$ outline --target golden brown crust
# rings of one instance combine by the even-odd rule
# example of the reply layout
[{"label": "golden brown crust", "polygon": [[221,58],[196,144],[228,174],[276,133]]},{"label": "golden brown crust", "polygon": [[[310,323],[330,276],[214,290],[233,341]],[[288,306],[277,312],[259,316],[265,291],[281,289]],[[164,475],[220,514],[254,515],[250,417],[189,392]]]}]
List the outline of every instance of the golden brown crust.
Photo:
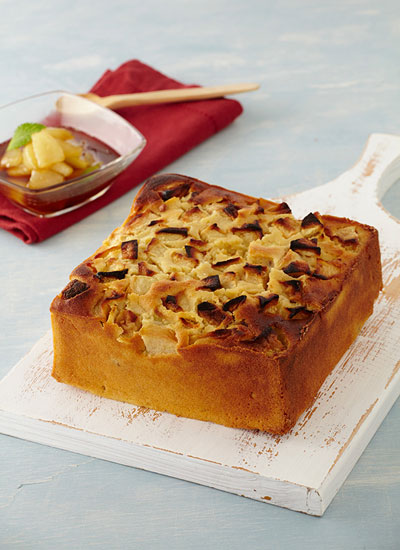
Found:
[{"label": "golden brown crust", "polygon": [[314,398],[323,381],[353,340],[370,313],[382,283],[377,231],[373,228],[345,219],[311,213],[302,220],[294,219],[286,202],[279,204],[229,191],[185,176],[169,174],[151,178],[137,195],[127,220],[111,234],[98,251],[74,270],[69,283],[51,305],[55,353],[53,374],[56,379],[105,396],[186,416],[237,427],[256,428],[277,433],[285,433]]}]

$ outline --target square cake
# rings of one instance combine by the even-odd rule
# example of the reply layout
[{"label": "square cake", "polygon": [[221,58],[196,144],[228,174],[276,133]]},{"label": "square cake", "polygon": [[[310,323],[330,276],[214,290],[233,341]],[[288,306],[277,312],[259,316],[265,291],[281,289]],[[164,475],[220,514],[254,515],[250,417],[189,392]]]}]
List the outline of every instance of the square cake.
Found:
[{"label": "square cake", "polygon": [[99,249],[72,272],[70,281],[51,305],[54,346],[53,376],[58,380],[105,397],[204,421],[210,421],[231,427],[255,429],[282,435],[292,428],[303,411],[312,404],[322,383],[354,340],[370,314],[382,284],[378,234],[374,228],[347,219],[311,213],[299,220],[293,216],[288,205],[250,197],[185,176],[165,173],[148,180],[137,195],[128,218],[107,238]]}]

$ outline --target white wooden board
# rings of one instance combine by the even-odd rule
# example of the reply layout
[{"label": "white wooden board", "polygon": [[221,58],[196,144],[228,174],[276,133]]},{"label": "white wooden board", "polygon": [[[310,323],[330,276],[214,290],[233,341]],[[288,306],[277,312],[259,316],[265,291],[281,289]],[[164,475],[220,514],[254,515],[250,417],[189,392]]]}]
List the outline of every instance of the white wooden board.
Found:
[{"label": "white wooden board", "polygon": [[322,515],[398,396],[400,389],[400,224],[385,211],[378,200],[400,175],[400,137],[374,134],[370,138],[359,162],[350,170],[332,182],[300,194],[287,197],[295,215],[300,217],[312,211],[346,216],[373,225],[379,229],[383,261],[384,289],[376,303],[374,311],[358,338],[325,382],[311,408],[305,412],[291,432],[281,438],[260,432],[235,429],[183,418],[102,398],[56,382],[51,377],[52,352],[51,335],[46,334],[0,383],[0,432],[52,446],[180,478],[313,515]]}]

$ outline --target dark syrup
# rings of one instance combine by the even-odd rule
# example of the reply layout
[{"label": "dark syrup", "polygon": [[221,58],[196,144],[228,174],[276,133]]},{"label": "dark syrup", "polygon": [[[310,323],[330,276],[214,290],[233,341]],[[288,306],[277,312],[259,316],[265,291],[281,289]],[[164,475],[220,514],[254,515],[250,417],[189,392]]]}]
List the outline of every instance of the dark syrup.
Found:
[{"label": "dark syrup", "polygon": [[[80,181],[76,185],[71,185],[71,191],[67,194],[65,189],[60,189],[58,192],[54,189],[47,192],[45,188],[38,193],[29,194],[29,189],[25,188],[29,180],[29,177],[10,177],[7,173],[7,171],[0,168],[0,178],[13,183],[21,187],[21,191],[8,187],[2,187],[3,193],[11,200],[30,210],[34,210],[36,213],[44,215],[70,208],[86,201],[92,196],[98,193],[110,184],[110,180],[104,182],[98,186],[92,185],[88,187],[84,186],[80,187]],[[120,156],[117,152],[103,142],[93,137],[72,128],[66,127],[73,135],[74,139],[71,143],[82,146],[84,152],[90,153],[94,158],[93,165],[100,163],[101,166],[107,165]],[[63,186],[71,180],[79,177],[84,174],[85,170],[79,169],[74,169],[74,172],[59,186]],[[10,140],[0,144],[0,159],[6,150]]]}]

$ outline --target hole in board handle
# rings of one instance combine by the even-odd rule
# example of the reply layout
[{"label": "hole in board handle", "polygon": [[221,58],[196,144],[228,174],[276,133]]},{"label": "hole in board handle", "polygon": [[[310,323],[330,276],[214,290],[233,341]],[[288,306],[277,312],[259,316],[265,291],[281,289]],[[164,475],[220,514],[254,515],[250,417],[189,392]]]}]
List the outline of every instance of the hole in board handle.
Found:
[{"label": "hole in board handle", "polygon": [[394,217],[400,222],[400,179],[397,179],[388,189],[380,199],[382,206]]}]

